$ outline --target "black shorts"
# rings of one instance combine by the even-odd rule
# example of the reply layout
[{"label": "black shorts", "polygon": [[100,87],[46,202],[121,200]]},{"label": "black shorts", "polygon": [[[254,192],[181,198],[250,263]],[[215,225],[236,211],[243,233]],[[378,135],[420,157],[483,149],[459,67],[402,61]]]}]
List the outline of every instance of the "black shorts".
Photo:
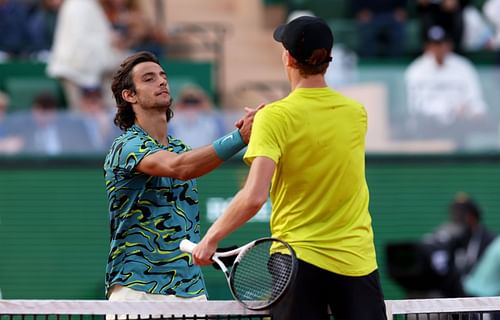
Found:
[{"label": "black shorts", "polygon": [[282,298],[271,310],[273,320],[319,320],[330,319],[328,312],[328,306],[335,320],[387,320],[384,299],[377,270],[368,275],[357,277],[345,276],[330,272],[300,260],[297,276],[292,285]]}]

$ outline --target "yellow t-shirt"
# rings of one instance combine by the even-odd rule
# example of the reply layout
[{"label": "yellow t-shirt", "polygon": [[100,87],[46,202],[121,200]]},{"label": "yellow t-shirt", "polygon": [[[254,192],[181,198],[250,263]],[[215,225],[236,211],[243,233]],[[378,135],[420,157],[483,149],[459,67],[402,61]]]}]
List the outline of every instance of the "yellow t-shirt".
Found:
[{"label": "yellow t-shirt", "polygon": [[319,267],[339,274],[351,276],[361,276],[369,274],[377,268],[370,214],[368,210],[369,193],[365,177],[365,136],[367,129],[367,116],[364,107],[359,103],[329,88],[298,88],[285,98],[270,104],[258,112],[255,118],[249,145],[244,157],[246,162],[250,163],[257,157],[268,157],[276,163],[271,190],[272,213],[271,218],[271,229],[272,235],[288,242],[296,251],[298,258]]}]

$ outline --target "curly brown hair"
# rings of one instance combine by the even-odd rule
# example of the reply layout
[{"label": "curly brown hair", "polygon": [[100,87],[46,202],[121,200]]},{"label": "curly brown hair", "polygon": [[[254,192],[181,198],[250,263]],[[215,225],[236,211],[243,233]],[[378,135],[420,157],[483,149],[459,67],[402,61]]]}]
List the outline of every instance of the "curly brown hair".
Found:
[{"label": "curly brown hair", "polygon": [[[134,124],[135,120],[135,114],[131,104],[124,99],[123,100],[122,94],[123,90],[128,90],[135,92],[136,88],[132,78],[132,70],[137,65],[144,62],[153,62],[159,65],[161,65],[157,57],[151,53],[146,51],[142,51],[134,54],[125,59],[113,76],[111,87],[117,106],[117,112],[114,119],[114,123],[122,130],[126,130]],[[174,116],[172,111],[169,107],[166,112],[167,114],[167,122]]]}]

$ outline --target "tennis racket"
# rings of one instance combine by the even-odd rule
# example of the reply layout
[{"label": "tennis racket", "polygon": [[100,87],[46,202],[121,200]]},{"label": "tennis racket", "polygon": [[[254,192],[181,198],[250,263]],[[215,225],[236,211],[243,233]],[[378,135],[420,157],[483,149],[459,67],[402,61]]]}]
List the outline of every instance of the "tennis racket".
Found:
[{"label": "tennis racket", "polygon": [[[257,310],[268,308],[280,299],[293,281],[297,270],[298,262],[294,251],[290,245],[284,241],[274,238],[260,238],[234,250],[223,252],[217,252],[212,256],[212,260],[217,264],[224,273],[227,279],[230,290],[234,298],[242,304],[248,309]],[[191,254],[196,244],[188,240],[182,240],[180,246],[181,251]],[[235,257],[234,262],[230,267],[224,264],[220,258]]]}]

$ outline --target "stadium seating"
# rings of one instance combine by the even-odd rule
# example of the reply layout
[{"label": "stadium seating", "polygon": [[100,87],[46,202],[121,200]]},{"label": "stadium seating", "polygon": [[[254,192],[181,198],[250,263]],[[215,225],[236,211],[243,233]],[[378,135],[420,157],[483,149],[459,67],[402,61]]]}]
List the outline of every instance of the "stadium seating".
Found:
[{"label": "stadium seating", "polygon": [[[10,96],[11,102],[10,111],[28,110],[31,106],[34,97],[41,92],[48,91],[55,95],[61,103],[61,106],[65,106],[65,101],[64,94],[60,85],[56,79],[49,78],[46,74],[46,64],[35,62],[10,62],[0,64],[0,91],[4,91]],[[174,98],[179,88],[188,83],[193,83],[203,88],[214,99],[216,91],[214,77],[214,67],[212,63],[208,62],[167,60],[161,63],[167,71]]]},{"label": "stadium seating", "polygon": [[24,61],[14,61],[7,63],[0,63],[0,90],[5,92],[10,96],[11,104],[9,111],[25,110],[29,109],[34,97],[42,91],[48,91],[52,93],[58,98],[63,106],[65,102],[62,89],[57,81],[48,77],[45,70],[47,66],[43,63]]},{"label": "stadium seating", "polygon": [[[17,76],[15,77],[10,77],[5,80],[5,92],[9,95],[11,100],[10,111],[14,111],[29,110],[36,96],[42,92],[50,92],[56,97],[61,97],[60,86],[56,80],[40,76],[36,77],[28,76]],[[64,103],[60,100],[61,105]]]}]

